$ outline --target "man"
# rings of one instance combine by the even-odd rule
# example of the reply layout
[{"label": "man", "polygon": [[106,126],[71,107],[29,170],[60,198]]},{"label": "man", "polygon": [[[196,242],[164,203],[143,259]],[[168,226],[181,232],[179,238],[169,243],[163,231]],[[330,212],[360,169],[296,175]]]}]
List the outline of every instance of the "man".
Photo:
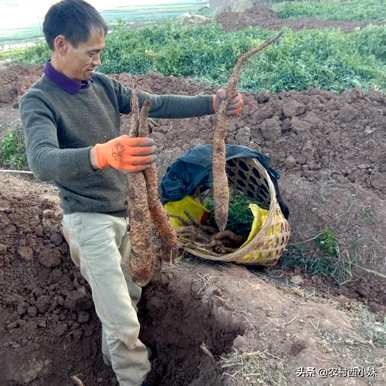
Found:
[{"label": "man", "polygon": [[[139,339],[139,325],[136,308],[142,290],[129,277],[125,279],[121,263],[128,254],[127,215],[127,179],[125,172],[134,173],[144,171],[155,159],[156,146],[151,138],[132,138],[120,134],[120,113],[130,113],[130,102],[131,90],[95,70],[101,63],[100,55],[105,46],[106,24],[97,11],[89,4],[81,0],[64,0],[53,5],[46,14],[43,26],[44,35],[52,53],[50,60],[45,66],[43,75],[21,99],[20,109],[26,140],[27,158],[31,169],[40,179],[54,181],[59,190],[63,212],[63,232],[70,247],[71,256],[90,286],[96,311],[102,325],[102,350],[105,362],[111,365],[121,386],[138,386],[143,383],[150,369],[147,349]],[[158,118],[183,118],[214,113],[224,95],[224,90],[219,90],[216,95],[200,96],[160,96],[139,92],[140,106],[146,98],[153,103],[149,115]],[[242,107],[242,99],[240,94],[232,100],[228,109],[229,115],[238,115]],[[117,152],[118,147],[124,151]]]}]

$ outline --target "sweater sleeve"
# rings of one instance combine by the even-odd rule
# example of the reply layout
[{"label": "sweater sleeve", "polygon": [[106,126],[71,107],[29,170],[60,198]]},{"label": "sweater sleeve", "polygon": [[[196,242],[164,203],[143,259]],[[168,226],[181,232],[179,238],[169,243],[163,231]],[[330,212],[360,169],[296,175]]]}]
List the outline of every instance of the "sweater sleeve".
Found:
[{"label": "sweater sleeve", "polygon": [[[138,95],[140,108],[145,100],[150,98],[151,102],[151,108],[149,112],[149,116],[155,118],[185,118],[202,116],[214,113],[212,103],[212,96],[210,95],[189,96],[171,95],[159,95],[147,93],[148,92],[139,91]],[[113,81],[114,89],[118,99],[119,109],[121,113],[128,113],[131,111],[130,100],[132,94],[131,89],[114,80]]]},{"label": "sweater sleeve", "polygon": [[61,183],[70,179],[79,178],[94,172],[90,162],[89,155],[90,147],[70,149],[63,149],[59,148],[57,132],[57,122],[58,118],[55,114],[49,103],[38,90],[30,90],[22,99],[19,108],[24,131],[25,139],[27,160],[30,168],[37,177],[44,181],[55,181]]}]

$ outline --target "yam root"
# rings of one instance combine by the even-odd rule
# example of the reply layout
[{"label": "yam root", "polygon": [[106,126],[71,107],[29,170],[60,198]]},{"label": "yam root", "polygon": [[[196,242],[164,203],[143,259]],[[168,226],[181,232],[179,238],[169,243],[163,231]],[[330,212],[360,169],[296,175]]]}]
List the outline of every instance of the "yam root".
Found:
[{"label": "yam root", "polygon": [[216,233],[217,233],[217,229],[213,227],[207,225],[201,224],[193,219],[189,212],[185,211],[184,212],[188,218],[188,220],[180,216],[176,215],[170,215],[170,217],[178,219],[182,224],[183,226],[179,227],[176,232],[178,235],[185,234],[189,232],[191,233],[200,231],[206,234],[208,237]]},{"label": "yam root", "polygon": [[190,223],[194,225],[204,231],[210,233],[216,233],[217,230],[214,228],[210,226],[204,225],[195,220],[194,219],[191,214],[187,211],[184,211],[184,213],[189,219]]},{"label": "yam root", "polygon": [[151,233],[152,228],[151,223],[151,218],[147,200],[145,179],[143,173],[136,173],[129,176],[129,189],[128,193],[130,226],[130,232],[131,250],[128,267],[132,279],[140,286],[144,286],[149,283],[153,276],[155,265],[155,256],[152,247]]},{"label": "yam root", "polygon": [[[148,204],[152,221],[157,228],[163,244],[162,249],[165,254],[161,256],[170,262],[172,262],[174,256],[177,249],[177,238],[176,233],[169,222],[167,214],[160,201],[158,189],[158,179],[156,165],[153,163],[149,168],[145,169],[144,174],[146,183]],[[145,101],[140,113],[139,132],[139,136],[149,136],[148,115],[150,107],[150,101]]]},{"label": "yam root", "polygon": [[196,242],[208,243],[210,240],[210,235],[209,235],[193,225],[188,225],[190,226],[184,226],[178,229],[177,232],[179,238],[184,237],[182,238],[187,238],[191,241]]},{"label": "yam root", "polygon": [[[147,188],[144,173],[128,173],[128,197],[129,207],[130,229],[131,251],[128,265],[128,269],[133,281],[140,286],[144,286],[149,283],[154,274],[155,268],[155,256],[153,251],[151,238],[152,222],[147,197]],[[138,136],[139,120],[139,110],[136,90],[134,86],[131,101],[132,114],[130,118],[130,127],[125,130],[130,136]]]},{"label": "yam root", "polygon": [[237,93],[236,88],[240,78],[241,69],[250,57],[263,50],[267,47],[275,42],[281,37],[282,33],[279,33],[277,36],[266,41],[258,47],[251,49],[239,58],[234,68],[226,89],[226,96],[221,102],[216,115],[216,121],[213,142],[213,159],[212,163],[213,185],[213,192],[215,219],[217,225],[220,231],[224,231],[228,220],[229,198],[229,191],[228,180],[226,172],[226,149],[225,140],[229,119],[226,113],[229,102]]},{"label": "yam root", "polygon": [[222,241],[225,240],[229,240],[230,244],[235,247],[239,247],[245,240],[243,236],[238,235],[233,232],[229,230],[224,230],[226,231],[219,232],[212,236],[211,240],[217,240],[221,241],[225,244],[226,241]]},{"label": "yam root", "polygon": [[[150,282],[160,264],[155,252],[155,248],[152,244],[152,225],[154,224],[158,230],[161,240],[161,256],[167,258],[172,261],[177,251],[177,237],[174,230],[169,223],[167,215],[159,199],[157,171],[155,165],[153,164],[143,172],[138,173],[128,174],[128,181],[129,185],[128,194],[130,226],[131,252],[128,265],[129,272],[133,280],[140,286],[144,286]],[[151,102],[148,100],[144,102],[141,109],[139,109],[138,97],[135,85],[134,84],[131,100],[131,106],[132,112],[129,123],[129,127],[125,129],[125,133],[131,136],[149,136],[149,125],[148,116]]]},{"label": "yam root", "polygon": [[178,240],[186,246],[189,244],[207,251],[211,250],[217,253],[231,253],[244,242],[244,237],[237,235],[230,230],[226,230],[222,232],[218,232],[218,230],[210,226],[201,224],[192,217],[189,212],[185,211],[185,214],[188,218],[188,220],[180,216],[174,215],[170,216],[178,219],[183,225],[176,230]]},{"label": "yam root", "polygon": [[126,134],[130,136],[131,137],[135,137],[139,135],[139,117],[140,115],[138,99],[138,94],[135,85],[134,85],[132,89],[132,94],[130,102],[131,104],[131,113],[129,121],[129,127],[125,128],[123,127],[121,128],[122,134]]}]

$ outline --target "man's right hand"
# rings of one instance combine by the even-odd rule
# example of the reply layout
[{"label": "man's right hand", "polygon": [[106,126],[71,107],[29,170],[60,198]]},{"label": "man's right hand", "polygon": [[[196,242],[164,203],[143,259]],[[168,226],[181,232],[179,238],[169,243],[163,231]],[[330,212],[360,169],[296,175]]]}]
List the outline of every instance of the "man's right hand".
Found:
[{"label": "man's right hand", "polygon": [[133,173],[142,171],[151,165],[154,161],[156,148],[153,139],[146,137],[130,137],[126,135],[122,135],[107,142],[102,144],[97,144],[91,149],[90,156],[92,165],[97,169],[103,169],[109,167],[124,171],[132,172]]}]

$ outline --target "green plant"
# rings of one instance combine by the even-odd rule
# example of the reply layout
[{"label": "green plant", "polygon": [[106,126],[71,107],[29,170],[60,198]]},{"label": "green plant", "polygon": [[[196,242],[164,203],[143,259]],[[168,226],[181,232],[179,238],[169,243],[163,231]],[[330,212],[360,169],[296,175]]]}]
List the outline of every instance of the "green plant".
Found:
[{"label": "green plant", "polygon": [[17,129],[16,131],[12,131],[5,135],[5,136],[0,143],[0,166],[2,167],[18,169],[22,169],[26,168],[27,164],[25,153],[25,148],[23,139],[21,134]]},{"label": "green plant", "polygon": [[[248,235],[251,229],[252,224],[253,220],[253,215],[251,211],[248,206],[252,202],[249,198],[242,194],[237,192],[232,192],[229,203],[229,212],[228,223],[226,228],[239,235]],[[211,226],[217,227],[216,222],[214,218],[214,205],[213,198],[210,196],[205,200],[204,205],[209,211],[209,215],[208,217],[207,224]]]},{"label": "green plant", "polygon": [[371,20],[378,21],[386,19],[386,10],[384,0],[357,0],[343,1],[329,0],[317,1],[308,0],[304,1],[287,1],[277,4],[273,7],[278,13],[279,17],[284,18],[311,17],[327,20],[357,20],[355,21]]},{"label": "green plant", "polygon": [[325,255],[333,257],[338,256],[339,252],[339,247],[335,232],[330,229],[326,228],[320,234],[316,239],[315,241]]},{"label": "green plant", "polygon": [[280,267],[292,269],[299,267],[306,273],[312,276],[320,276],[332,279],[338,284],[342,284],[350,280],[352,276],[351,269],[351,265],[349,265],[336,258],[329,256],[320,255],[310,252],[306,253],[298,248],[290,246],[283,255],[280,260]]},{"label": "green plant", "polygon": [[[280,41],[249,61],[241,75],[240,89],[244,91],[257,92],[263,90],[275,92],[316,88],[338,92],[355,87],[366,89],[373,88],[386,91],[386,28],[382,26],[371,26],[349,34],[336,29],[324,30],[303,30],[298,32],[287,29]],[[153,71],[168,75],[190,77],[217,85],[225,84],[238,57],[252,47],[256,46],[269,37],[273,36],[274,32],[254,27],[234,32],[224,32],[218,24],[214,23],[198,26],[183,25],[176,23],[169,23],[154,25],[139,29],[129,29],[125,23],[118,23],[107,37],[106,47],[99,70],[106,73],[128,72],[134,74],[142,74]],[[39,44],[15,55],[15,59],[32,63],[42,63],[46,61],[49,53],[45,45]]]},{"label": "green plant", "polygon": [[[326,277],[334,280],[337,284],[341,285],[351,280],[352,276],[352,270],[353,266],[359,259],[355,256],[339,254],[339,245],[336,233],[327,228],[311,239],[303,242],[293,244],[289,244],[288,248],[281,258],[279,264],[284,268],[288,268],[292,269],[298,267],[308,274]],[[318,248],[315,249],[314,241]]]},{"label": "green plant", "polygon": [[[229,211],[227,227],[226,228],[239,235],[248,235],[251,229],[253,221],[253,215],[249,207],[251,201],[248,197],[243,194],[239,192],[232,192],[231,195],[229,205]],[[204,206],[210,211],[207,222],[208,225],[216,227],[216,223],[214,217],[214,204],[213,199],[210,195],[204,202]]]}]

